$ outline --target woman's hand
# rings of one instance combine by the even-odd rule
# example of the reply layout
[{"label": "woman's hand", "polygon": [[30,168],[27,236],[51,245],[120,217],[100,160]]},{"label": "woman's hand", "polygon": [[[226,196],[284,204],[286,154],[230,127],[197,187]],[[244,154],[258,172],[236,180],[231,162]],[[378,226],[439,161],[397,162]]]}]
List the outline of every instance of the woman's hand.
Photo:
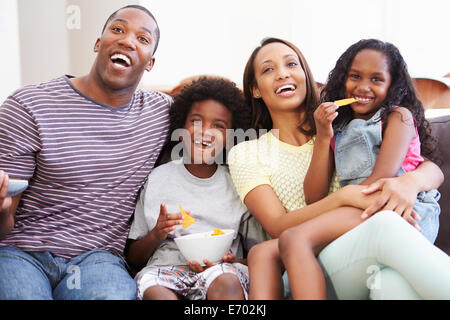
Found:
[{"label": "woman's hand", "polygon": [[183,221],[183,217],[182,217],[181,213],[169,214],[164,203],[160,204],[160,213],[156,225],[152,231],[155,235],[155,236],[160,242],[166,239],[169,232],[174,231],[177,225],[181,225]]},{"label": "woman's hand", "polygon": [[338,115],[337,111],[338,106],[332,102],[325,102],[318,106],[318,107],[314,112],[314,119],[316,124],[317,136],[318,138],[322,137],[328,141],[333,137],[334,133],[333,134],[332,122]]},{"label": "woman's hand", "polygon": [[371,195],[378,191],[378,195],[372,203],[363,211],[362,216],[363,219],[367,218],[379,211],[384,210],[391,210],[402,216],[406,220],[417,229],[421,230],[416,221],[420,220],[420,216],[413,209],[417,197],[418,191],[413,189],[414,184],[409,179],[408,174],[393,178],[383,178],[371,184],[361,191],[364,195]]},{"label": "woman's hand", "polygon": [[338,197],[335,200],[337,204],[337,207],[350,206],[358,208],[364,210],[372,205],[378,198],[381,192],[377,190],[373,190],[373,192],[365,194],[361,192],[368,187],[363,185],[346,185],[330,195]]}]

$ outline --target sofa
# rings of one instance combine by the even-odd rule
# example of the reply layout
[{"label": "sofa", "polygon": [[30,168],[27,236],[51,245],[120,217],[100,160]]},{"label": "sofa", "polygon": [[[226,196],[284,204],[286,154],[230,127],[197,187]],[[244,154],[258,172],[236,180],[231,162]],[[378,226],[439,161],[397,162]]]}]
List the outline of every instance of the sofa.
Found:
[{"label": "sofa", "polygon": [[449,255],[450,255],[450,144],[448,143],[450,140],[450,115],[433,118],[429,118],[432,128],[432,135],[436,138],[438,143],[437,147],[440,152],[440,157],[442,161],[440,167],[444,174],[445,180],[439,189],[441,196],[439,203],[441,207],[440,222],[440,226],[438,236],[436,240],[435,245],[441,249]]},{"label": "sofa", "polygon": [[[441,207],[439,234],[434,244],[450,256],[450,144],[446,145],[447,141],[450,141],[450,115],[446,115],[427,119],[432,127],[432,134],[437,140],[438,144],[437,148],[439,149],[442,162],[440,166],[444,174],[445,180],[439,189],[441,196],[439,203]],[[433,105],[430,103],[436,101],[443,102],[446,109],[450,101],[448,87],[444,89],[439,88],[442,92],[436,93],[436,88],[423,80],[423,82],[419,79],[414,79],[414,83],[418,91],[418,95],[424,100],[423,102],[427,109],[432,109]],[[197,75],[183,80],[175,87],[170,91],[165,92],[173,96],[180,92],[183,87],[202,76],[219,77],[215,75]],[[317,83],[318,90],[324,85]],[[444,83],[439,83],[440,86]]]}]

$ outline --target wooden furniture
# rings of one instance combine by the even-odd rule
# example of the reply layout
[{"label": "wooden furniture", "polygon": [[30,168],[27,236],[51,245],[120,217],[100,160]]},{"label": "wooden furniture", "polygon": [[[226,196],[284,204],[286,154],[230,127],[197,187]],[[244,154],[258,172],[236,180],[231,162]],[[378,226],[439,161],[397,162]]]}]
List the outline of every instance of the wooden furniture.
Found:
[{"label": "wooden furniture", "polygon": [[434,79],[426,78],[414,78],[413,81],[418,97],[422,102],[425,109],[450,108],[450,88],[445,82]]}]

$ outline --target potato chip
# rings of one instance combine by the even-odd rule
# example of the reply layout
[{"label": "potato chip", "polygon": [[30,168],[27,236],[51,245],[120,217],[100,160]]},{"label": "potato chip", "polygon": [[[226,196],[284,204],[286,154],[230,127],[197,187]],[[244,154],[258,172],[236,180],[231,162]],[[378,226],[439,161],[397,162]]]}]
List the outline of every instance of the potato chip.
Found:
[{"label": "potato chip", "polygon": [[221,234],[225,234],[223,231],[217,228],[215,228],[213,233],[210,235],[214,236],[221,235]]},{"label": "potato chip", "polygon": [[196,221],[196,219],[187,214],[183,209],[181,205],[179,205],[180,211],[183,217],[182,228],[184,229],[186,228]]},{"label": "potato chip", "polygon": [[335,104],[339,106],[338,107],[344,106],[355,102],[358,101],[354,98],[346,98],[348,99],[343,99],[334,101]]}]

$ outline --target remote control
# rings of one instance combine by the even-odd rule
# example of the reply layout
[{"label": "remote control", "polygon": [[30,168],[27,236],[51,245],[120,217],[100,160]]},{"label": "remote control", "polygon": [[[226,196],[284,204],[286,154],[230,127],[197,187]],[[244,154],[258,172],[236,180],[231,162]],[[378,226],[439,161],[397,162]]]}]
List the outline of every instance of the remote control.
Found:
[{"label": "remote control", "polygon": [[23,192],[28,186],[28,181],[26,180],[13,179],[9,179],[9,182],[7,196],[14,196],[18,194]]}]

